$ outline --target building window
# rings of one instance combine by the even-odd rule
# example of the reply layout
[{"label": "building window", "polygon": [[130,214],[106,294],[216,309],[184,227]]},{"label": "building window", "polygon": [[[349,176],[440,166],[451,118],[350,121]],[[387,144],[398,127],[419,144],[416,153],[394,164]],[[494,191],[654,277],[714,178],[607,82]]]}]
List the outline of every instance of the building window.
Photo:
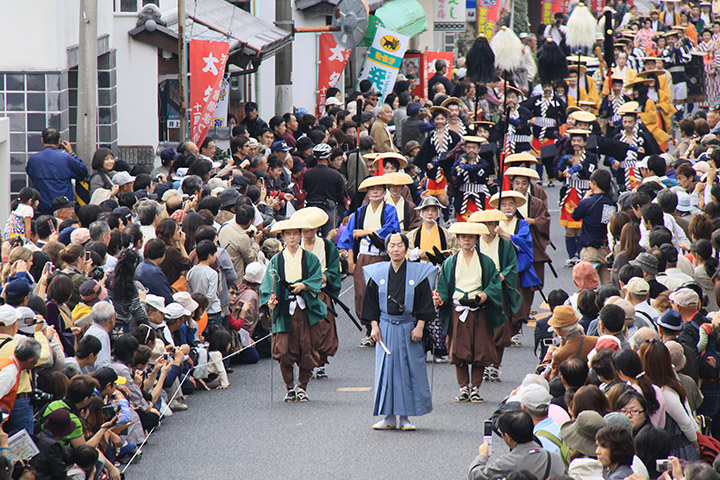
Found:
[{"label": "building window", "polygon": [[450,52],[454,51],[456,41],[457,37],[457,32],[445,32],[443,36],[443,51]]},{"label": "building window", "polygon": [[140,11],[143,7],[149,4],[153,4],[159,6],[159,0],[115,0],[115,12],[130,13],[136,13]]}]

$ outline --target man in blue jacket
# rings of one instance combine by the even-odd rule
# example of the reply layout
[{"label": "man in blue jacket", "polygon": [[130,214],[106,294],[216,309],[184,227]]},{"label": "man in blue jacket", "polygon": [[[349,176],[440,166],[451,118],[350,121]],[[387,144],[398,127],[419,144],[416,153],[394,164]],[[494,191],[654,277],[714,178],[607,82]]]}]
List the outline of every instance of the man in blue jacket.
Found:
[{"label": "man in blue jacket", "polygon": [[63,196],[71,199],[75,197],[72,179],[81,180],[87,177],[88,171],[83,161],[75,156],[68,141],[61,141],[59,131],[54,128],[45,128],[42,133],[43,150],[31,156],[26,166],[26,172],[32,181],[32,186],[40,192],[41,196],[37,210],[44,214],[51,213],[51,205],[54,198]]}]

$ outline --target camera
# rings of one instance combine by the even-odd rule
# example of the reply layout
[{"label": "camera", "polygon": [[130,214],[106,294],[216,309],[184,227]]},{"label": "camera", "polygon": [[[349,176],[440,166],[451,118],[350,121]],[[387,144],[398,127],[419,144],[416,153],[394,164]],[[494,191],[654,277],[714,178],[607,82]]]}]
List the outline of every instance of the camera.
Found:
[{"label": "camera", "polygon": [[656,462],[656,471],[659,473],[667,471],[670,471],[672,467],[671,460],[669,459],[657,459]]},{"label": "camera", "polygon": [[89,273],[88,275],[90,278],[99,282],[103,279],[104,275],[104,272],[102,268],[98,266],[99,267],[94,267]]},{"label": "camera", "polygon": [[54,399],[53,395],[45,392],[41,390],[36,389],[32,391],[31,402],[35,407],[43,407],[53,401]]},{"label": "camera", "polygon": [[106,422],[111,420],[119,413],[120,409],[120,405],[110,404],[106,404],[101,407],[101,413],[104,421]]}]

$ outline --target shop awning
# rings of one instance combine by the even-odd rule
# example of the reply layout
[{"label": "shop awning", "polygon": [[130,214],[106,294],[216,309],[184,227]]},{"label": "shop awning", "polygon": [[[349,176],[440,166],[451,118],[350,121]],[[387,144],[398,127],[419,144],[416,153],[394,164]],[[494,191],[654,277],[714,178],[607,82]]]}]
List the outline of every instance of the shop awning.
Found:
[{"label": "shop awning", "polygon": [[[335,8],[340,2],[340,0],[296,0],[296,9],[302,11],[305,16],[309,17],[332,16],[334,13]],[[373,11],[378,8],[381,7],[385,0],[365,0],[368,5],[369,11]]]},{"label": "shop awning", "polygon": [[[228,63],[239,67],[242,73],[251,73],[256,71],[262,60],[271,57],[280,49],[292,41],[291,33],[275,26],[223,0],[187,0],[185,7],[187,18],[185,29],[187,39],[198,39],[216,41],[227,41],[230,45]],[[128,32],[135,39],[158,47],[174,54],[178,54],[178,19],[177,10],[163,11],[161,19],[151,22],[143,18],[144,9],[139,15],[138,26]]]},{"label": "shop awning", "polygon": [[371,17],[367,34],[361,44],[367,46],[371,45],[378,25],[382,26],[392,31],[412,37],[426,31],[427,27],[426,12],[420,3],[416,0],[387,0]]}]

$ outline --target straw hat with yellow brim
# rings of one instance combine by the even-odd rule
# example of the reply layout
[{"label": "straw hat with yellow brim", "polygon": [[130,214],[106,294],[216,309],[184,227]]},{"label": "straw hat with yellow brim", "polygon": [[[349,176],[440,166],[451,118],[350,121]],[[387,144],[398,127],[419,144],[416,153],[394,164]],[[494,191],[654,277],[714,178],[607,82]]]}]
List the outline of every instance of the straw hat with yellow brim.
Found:
[{"label": "straw hat with yellow brim", "polygon": [[625,81],[625,77],[622,76],[616,72],[611,76],[611,81],[618,81],[623,82]]},{"label": "straw hat with yellow brim", "polygon": [[495,126],[495,124],[494,122],[486,121],[474,121],[470,123],[472,124],[470,125],[475,125],[482,126],[487,129],[489,129]]},{"label": "straw hat with yellow brim", "polygon": [[626,38],[618,38],[613,40],[615,45],[624,44],[628,44],[633,42],[630,39]]},{"label": "straw hat with yellow brim", "polygon": [[571,136],[578,135],[585,136],[590,135],[591,131],[583,129],[575,128],[574,129],[570,129],[566,131],[567,135]]},{"label": "straw hat with yellow brim", "polygon": [[461,101],[459,98],[455,97],[449,97],[443,101],[440,106],[442,107],[446,107],[453,104],[460,105]]},{"label": "straw hat with yellow brim", "polygon": [[323,210],[317,207],[305,207],[293,213],[290,219],[291,220],[297,221],[303,224],[305,229],[309,229],[320,228],[328,222],[329,218],[328,214]]},{"label": "straw hat with yellow brim", "polygon": [[[526,201],[525,197],[519,192],[510,190],[508,191],[503,191],[502,194],[503,199],[509,198],[513,198],[515,201],[516,207],[520,207],[524,205]],[[498,207],[500,195],[498,191],[498,193],[494,194],[489,201],[489,205],[493,208],[497,209]]]},{"label": "straw hat with yellow brim", "polygon": [[381,154],[374,152],[370,153],[368,153],[363,155],[363,158],[370,160],[374,159]]},{"label": "straw hat with yellow brim", "polygon": [[650,57],[644,57],[640,58],[645,62],[646,61],[655,61],[662,60],[661,58],[652,56],[648,56]]},{"label": "straw hat with yellow brim", "polygon": [[509,85],[505,87],[506,93],[514,93],[519,96],[521,96],[523,95],[522,91],[517,88],[510,85]]},{"label": "straw hat with yellow brim", "polygon": [[391,181],[387,184],[390,185],[400,186],[404,185],[410,185],[414,182],[411,176],[406,173],[402,172],[391,172],[384,175]]},{"label": "straw hat with yellow brim", "polygon": [[462,140],[466,143],[468,143],[483,144],[488,143],[487,139],[483,137],[466,135],[462,136]]},{"label": "straw hat with yellow brim", "polygon": [[468,221],[475,223],[498,222],[507,220],[507,216],[498,210],[493,209],[489,210],[480,210],[475,212],[469,217]]},{"label": "straw hat with yellow brim", "polygon": [[305,222],[298,219],[294,219],[290,218],[292,219],[282,220],[277,222],[273,225],[271,229],[271,233],[280,232],[290,230],[301,230],[307,227],[307,225]]},{"label": "straw hat with yellow brim", "polygon": [[590,123],[594,122],[597,118],[595,115],[590,112],[581,111],[577,111],[572,113],[572,116],[574,120],[582,122]]},{"label": "straw hat with yellow brim", "polygon": [[539,163],[536,157],[528,153],[516,153],[507,156],[504,160],[504,164],[519,163],[529,162],[535,164]]},{"label": "straw hat with yellow brim", "polygon": [[390,158],[397,160],[399,164],[399,168],[403,169],[407,167],[408,163],[407,159],[402,154],[393,152],[386,152],[377,154],[373,162],[374,168],[379,168],[379,165],[382,160]]},{"label": "straw hat with yellow brim", "polygon": [[362,181],[358,189],[358,191],[362,192],[367,191],[368,188],[375,186],[386,186],[392,183],[390,179],[385,175],[380,176],[373,176],[369,177]]},{"label": "straw hat with yellow brim", "polygon": [[456,235],[463,234],[480,236],[481,235],[487,235],[490,233],[488,229],[485,225],[481,223],[461,222],[457,222],[450,226],[448,231]]},{"label": "straw hat with yellow brim", "polygon": [[[569,65],[568,68],[568,73],[575,72],[577,73],[578,69],[578,65],[576,64],[574,65]],[[586,66],[581,64],[579,67],[580,75],[584,75],[587,71],[587,67]]]},{"label": "straw hat with yellow brim", "polygon": [[583,106],[596,106],[596,103],[592,101],[589,101],[586,100],[578,102],[578,105]]},{"label": "straw hat with yellow brim", "polygon": [[684,32],[685,31],[689,28],[688,27],[680,25],[676,25],[672,26],[672,29]]},{"label": "straw hat with yellow brim", "polygon": [[660,35],[663,37],[678,36],[679,36],[680,31],[676,29],[672,29]]},{"label": "straw hat with yellow brim", "polygon": [[[566,59],[570,65],[568,66],[577,66],[578,61],[578,56],[576,55],[572,56],[571,54],[571,56],[567,56]],[[580,58],[580,63],[582,64],[590,62],[596,60],[596,58],[595,57],[585,56],[581,55],[579,58]]]},{"label": "straw hat with yellow brim", "polygon": [[432,114],[441,113],[447,116],[451,115],[451,114],[450,110],[445,107],[441,106],[434,106],[430,108],[431,115]]},{"label": "straw hat with yellow brim", "polygon": [[505,176],[509,177],[520,176],[527,177],[534,180],[540,180],[539,174],[535,169],[524,167],[509,167],[505,172]]},{"label": "straw hat with yellow brim", "polygon": [[635,101],[631,101],[624,104],[619,108],[617,113],[620,115],[630,115],[635,114],[636,116],[639,112],[637,110],[639,107],[639,103]]},{"label": "straw hat with yellow brim", "polygon": [[653,79],[649,79],[637,78],[636,79],[632,81],[625,84],[625,88],[633,88],[637,86],[644,85],[648,85],[653,82]]},{"label": "straw hat with yellow brim", "polygon": [[663,75],[665,72],[665,70],[658,69],[655,69],[651,70],[646,70],[638,73],[636,77],[645,78],[651,75]]},{"label": "straw hat with yellow brim", "polygon": [[566,114],[569,115],[575,112],[583,111],[577,106],[568,106],[566,109]]}]

